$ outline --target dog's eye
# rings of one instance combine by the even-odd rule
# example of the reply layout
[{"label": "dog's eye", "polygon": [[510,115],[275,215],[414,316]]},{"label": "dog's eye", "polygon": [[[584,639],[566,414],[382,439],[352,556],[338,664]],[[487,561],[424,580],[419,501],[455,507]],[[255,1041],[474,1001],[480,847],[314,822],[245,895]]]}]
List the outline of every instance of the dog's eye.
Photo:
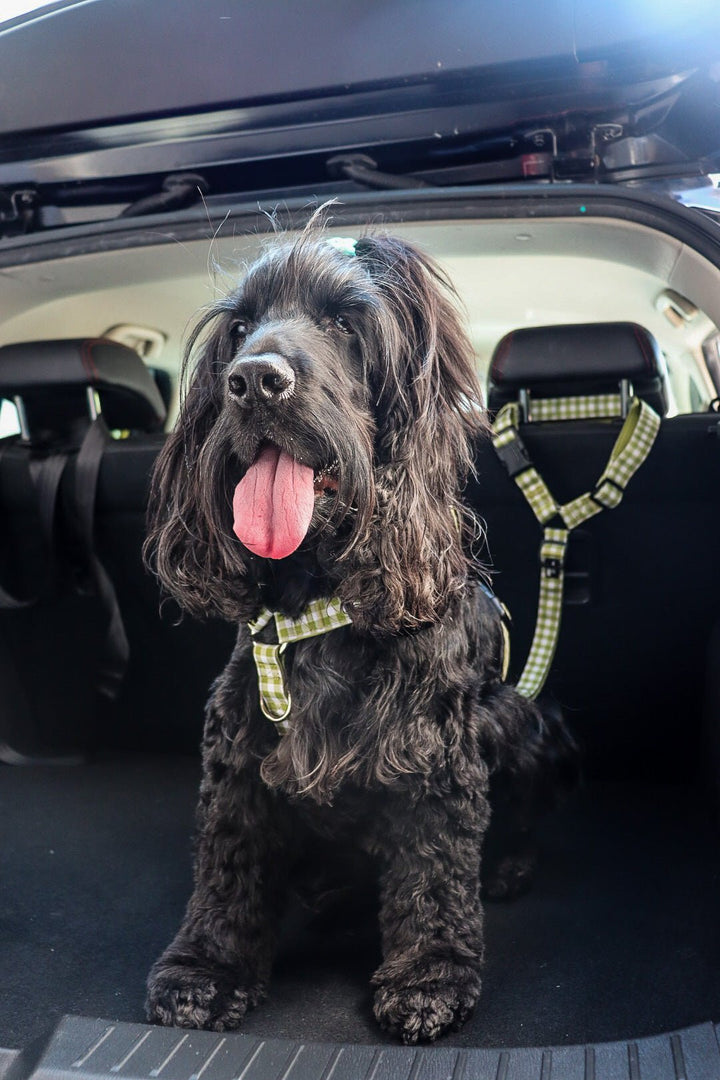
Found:
[{"label": "dog's eye", "polygon": [[333,326],[345,334],[349,335],[353,333],[352,327],[346,318],[343,314],[338,314],[333,317],[332,322]]},{"label": "dog's eye", "polygon": [[243,319],[234,319],[230,325],[230,332],[235,342],[240,343],[247,337],[249,330],[247,322]]}]

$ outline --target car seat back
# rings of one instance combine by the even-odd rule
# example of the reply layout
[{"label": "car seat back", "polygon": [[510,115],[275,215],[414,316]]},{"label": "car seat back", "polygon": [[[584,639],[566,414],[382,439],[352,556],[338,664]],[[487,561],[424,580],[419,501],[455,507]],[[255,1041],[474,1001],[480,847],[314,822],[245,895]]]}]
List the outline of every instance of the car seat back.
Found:
[{"label": "car seat back", "polygon": [[[697,762],[700,703],[703,647],[716,616],[720,573],[713,540],[720,526],[718,420],[715,414],[663,418],[652,451],[629,485],[621,505],[585,522],[571,534],[566,561],[566,584],[559,644],[547,686],[566,711],[587,751],[588,771],[604,776],[673,775]],[[538,398],[616,392],[623,380],[664,414],[666,401],[664,363],[650,334],[631,324],[601,324],[582,327],[548,327],[517,331],[498,345],[490,368],[489,405],[494,411],[526,389],[529,410]],[[490,442],[479,447],[476,477],[467,494],[486,521],[495,588],[513,615],[511,677],[518,678],[531,644],[537,611],[539,527],[531,508],[504,469]],[[589,419],[522,423],[519,427],[533,462],[557,499],[565,503],[593,485],[604,468],[623,421]]]},{"label": "car seat back", "polygon": [[152,430],[162,427],[166,411],[154,381],[135,352],[112,341],[88,339],[21,343],[0,348],[0,396],[15,401],[22,433],[0,443],[0,503],[3,509],[0,610],[0,676],[6,688],[0,720],[0,753],[6,760],[51,755],[86,744],[91,735],[96,689],[114,697],[126,662],[124,628],[111,581],[95,549],[94,530],[96,477],[106,446],[112,443],[109,428]]}]

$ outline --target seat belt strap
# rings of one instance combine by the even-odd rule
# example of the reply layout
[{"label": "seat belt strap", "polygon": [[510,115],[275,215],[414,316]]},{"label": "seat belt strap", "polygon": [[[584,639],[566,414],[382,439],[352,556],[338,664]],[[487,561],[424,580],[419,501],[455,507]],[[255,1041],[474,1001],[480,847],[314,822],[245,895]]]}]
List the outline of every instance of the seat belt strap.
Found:
[{"label": "seat belt strap", "polygon": [[[53,579],[56,573],[55,516],[60,482],[68,460],[68,454],[55,453],[42,459],[28,460],[28,471],[37,495],[37,508]],[[37,596],[26,599],[18,599],[0,584],[0,609],[9,610],[21,610],[35,605],[41,597]]]},{"label": "seat belt strap", "polygon": [[91,423],[76,457],[75,474],[74,503],[79,531],[92,577],[98,594],[109,616],[109,620],[97,675],[97,688],[99,693],[112,700],[117,698],[129,659],[129,645],[115,589],[111,579],[97,554],[95,543],[95,508],[99,472],[105,450],[111,442],[111,436],[101,414]]},{"label": "seat belt strap", "polygon": [[[518,692],[531,699],[538,696],[546,680],[556,651],[561,623],[566,549],[570,531],[602,510],[616,507],[621,501],[629,481],[650,453],[660,426],[660,417],[646,402],[632,397],[627,415],[604,470],[593,489],[564,504],[559,504],[534,466],[519,432],[520,407],[518,402],[510,402],[500,410],[493,425],[495,450],[544,529],[540,553],[540,583],[536,627],[528,658],[517,685]],[[620,394],[538,400],[533,402],[530,422],[620,417],[623,413]]]}]

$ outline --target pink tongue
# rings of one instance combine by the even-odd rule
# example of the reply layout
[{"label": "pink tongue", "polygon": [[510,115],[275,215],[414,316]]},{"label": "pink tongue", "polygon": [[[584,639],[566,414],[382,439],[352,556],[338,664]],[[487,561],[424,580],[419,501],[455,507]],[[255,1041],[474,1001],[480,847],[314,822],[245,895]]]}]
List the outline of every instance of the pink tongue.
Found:
[{"label": "pink tongue", "polygon": [[284,451],[274,446],[266,446],[235,489],[233,500],[234,523],[233,528],[236,535],[248,549],[263,557],[281,559],[292,553],[304,539],[310,524],[314,506],[313,469],[301,464]]}]

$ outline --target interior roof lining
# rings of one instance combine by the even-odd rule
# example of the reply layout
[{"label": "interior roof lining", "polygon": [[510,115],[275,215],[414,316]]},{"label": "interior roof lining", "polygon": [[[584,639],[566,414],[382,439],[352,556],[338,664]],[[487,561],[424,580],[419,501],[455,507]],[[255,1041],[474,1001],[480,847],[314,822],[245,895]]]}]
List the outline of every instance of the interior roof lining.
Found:
[{"label": "interior roof lining", "polygon": [[[607,304],[607,319],[623,317],[631,305],[638,306],[635,318],[655,333],[668,353],[686,348],[681,337],[654,308],[654,299],[663,288],[671,287],[694,302],[715,324],[720,326],[720,270],[698,252],[660,230],[615,218],[590,217],[473,219],[329,226],[328,232],[355,235],[380,228],[413,239],[445,263],[463,296],[482,364],[496,337],[507,330],[533,322],[533,297],[525,294],[544,273],[523,275],[517,308],[493,317],[492,273],[482,275],[484,288],[475,290],[466,269],[472,259],[491,264],[496,260],[572,260],[568,294],[585,278],[588,300],[574,315],[570,304],[567,317],[557,318],[567,300],[560,286],[557,306],[546,302],[547,318],[540,307],[535,321],[595,321]],[[0,272],[0,305],[5,316],[0,326],[0,342],[100,333],[112,324],[125,322],[156,327],[169,335],[168,349],[159,362],[171,370],[178,364],[183,338],[198,309],[230,289],[242,270],[274,236],[250,230],[239,236],[168,243],[166,234],[155,246],[130,247],[22,265]],[[603,282],[606,300],[599,298],[597,313],[591,304],[593,286]],[[618,303],[612,302],[613,266],[617,267]],[[512,298],[507,288],[501,299]],[[637,271],[637,278],[622,271]]]}]

